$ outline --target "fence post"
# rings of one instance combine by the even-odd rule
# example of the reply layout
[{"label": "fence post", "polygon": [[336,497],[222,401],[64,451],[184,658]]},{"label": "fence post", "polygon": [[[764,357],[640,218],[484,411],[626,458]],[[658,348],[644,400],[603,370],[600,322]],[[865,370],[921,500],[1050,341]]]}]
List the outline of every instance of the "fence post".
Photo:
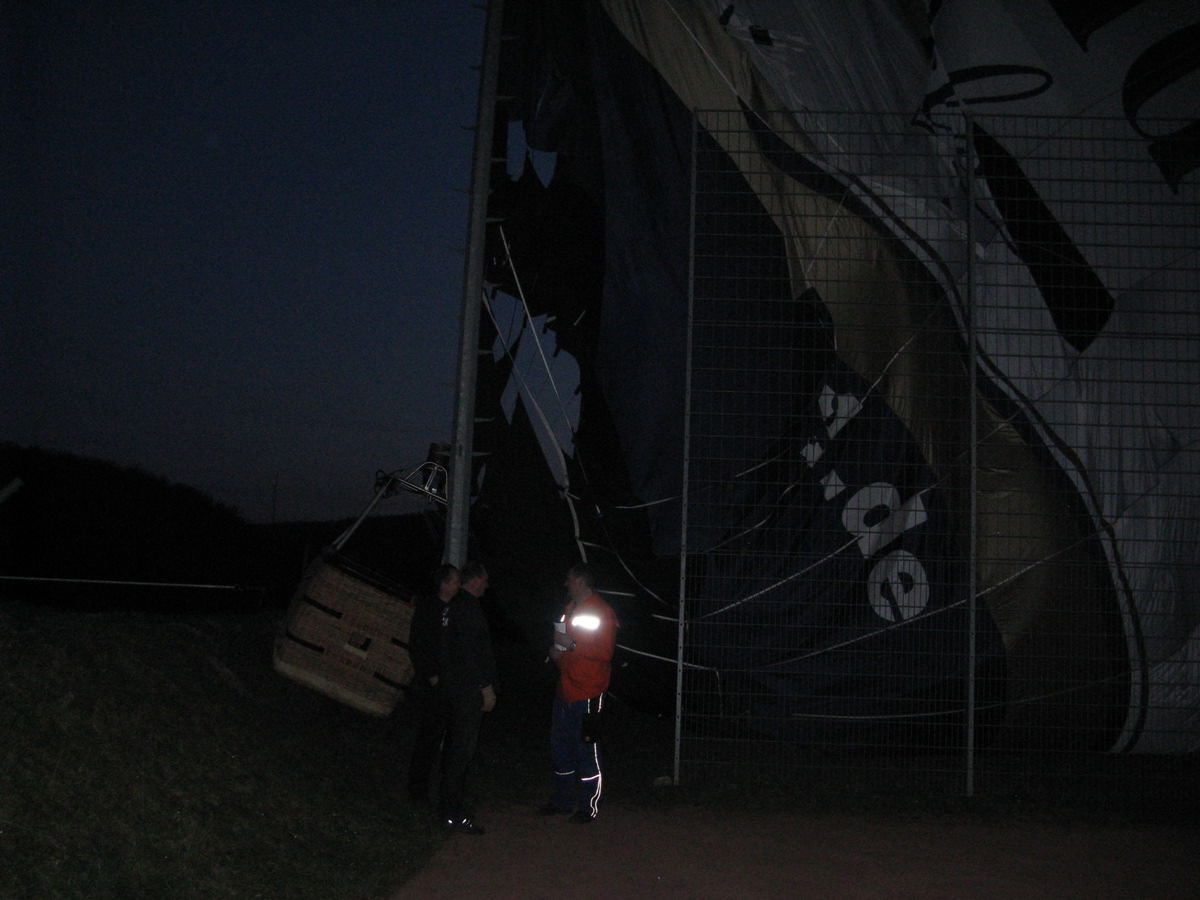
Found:
[{"label": "fence post", "polygon": [[688,302],[685,361],[684,413],[681,512],[679,595],[677,617],[676,703],[674,747],[673,780],[677,786],[680,782],[683,690],[688,542],[688,491],[690,458],[689,445],[691,421],[692,351],[694,300],[694,278],[697,160],[699,111],[694,109],[692,113],[688,269]]},{"label": "fence post", "polygon": [[972,125],[968,117],[965,153],[968,204],[966,230],[966,294],[964,306],[964,316],[967,335],[969,379],[968,397],[969,403],[969,545],[967,549],[968,577],[967,581],[968,603],[966,728],[966,796],[974,796],[976,723],[977,568],[977,533],[978,521],[977,498],[978,452],[977,349],[974,308],[975,300],[975,182],[977,165],[971,131]]}]

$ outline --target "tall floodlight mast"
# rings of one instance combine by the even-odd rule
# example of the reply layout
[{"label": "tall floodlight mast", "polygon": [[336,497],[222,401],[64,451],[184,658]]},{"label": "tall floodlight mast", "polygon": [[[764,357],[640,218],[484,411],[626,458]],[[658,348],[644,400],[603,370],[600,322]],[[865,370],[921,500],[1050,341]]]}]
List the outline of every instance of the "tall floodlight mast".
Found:
[{"label": "tall floodlight mast", "polygon": [[500,49],[502,38],[503,0],[488,0],[476,117],[473,162],[471,177],[469,215],[461,306],[460,347],[447,492],[447,511],[444,560],[460,566],[465,562],[471,496],[476,377],[478,360],[479,322],[482,304],[484,258]]}]

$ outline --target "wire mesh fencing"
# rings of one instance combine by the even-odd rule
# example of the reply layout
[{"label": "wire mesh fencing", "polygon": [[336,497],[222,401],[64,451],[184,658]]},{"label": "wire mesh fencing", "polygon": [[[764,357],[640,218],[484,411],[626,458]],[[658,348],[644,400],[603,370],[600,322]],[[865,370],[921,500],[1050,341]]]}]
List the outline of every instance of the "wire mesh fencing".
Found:
[{"label": "wire mesh fencing", "polygon": [[1121,759],[1180,759],[1200,748],[1200,580],[1197,576],[1200,509],[1200,206],[1187,144],[1123,120],[969,116],[954,108],[913,116],[803,112],[780,124],[738,110],[696,113],[685,453],[677,774],[684,780],[700,771],[897,766],[944,775],[970,793],[989,772],[1094,771]]}]

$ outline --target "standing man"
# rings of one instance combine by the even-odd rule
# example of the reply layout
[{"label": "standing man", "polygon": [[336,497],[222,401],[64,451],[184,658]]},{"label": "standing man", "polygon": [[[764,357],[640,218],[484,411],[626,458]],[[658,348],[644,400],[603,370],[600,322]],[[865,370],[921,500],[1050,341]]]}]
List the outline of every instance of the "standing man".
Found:
[{"label": "standing man", "polygon": [[444,609],[460,588],[460,573],[454,565],[444,564],[434,573],[435,592],[418,596],[410,626],[409,655],[415,673],[409,695],[419,711],[418,729],[409,764],[408,795],[410,802],[417,811],[427,813],[433,812],[429,795],[432,770],[446,734],[447,725],[439,700],[439,652],[441,623]]},{"label": "standing man", "polygon": [[583,564],[570,568],[565,584],[569,600],[556,629],[550,653],[561,673],[552,709],[551,747],[555,773],[551,799],[538,810],[544,815],[573,813],[570,821],[583,824],[592,822],[598,814],[603,786],[600,745],[601,719],[604,695],[610,683],[611,665],[619,623],[611,607],[596,591],[594,574]]},{"label": "standing man", "polygon": [[496,700],[494,688],[496,668],[487,621],[479,601],[488,587],[488,575],[482,564],[471,562],[461,572],[461,588],[443,608],[440,632],[438,686],[439,705],[447,724],[447,744],[443,757],[439,810],[439,819],[444,828],[469,834],[484,834],[484,829],[476,824],[466,810],[466,790],[470,767],[476,751],[483,713],[493,710]]}]

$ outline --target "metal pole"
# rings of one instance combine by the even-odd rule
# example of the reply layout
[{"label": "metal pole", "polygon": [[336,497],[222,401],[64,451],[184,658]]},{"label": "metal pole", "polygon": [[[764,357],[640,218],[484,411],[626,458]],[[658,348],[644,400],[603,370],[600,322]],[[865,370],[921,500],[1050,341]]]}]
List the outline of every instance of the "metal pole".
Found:
[{"label": "metal pole", "polygon": [[480,315],[482,303],[484,257],[500,50],[502,38],[503,0],[489,0],[488,4],[477,107],[468,227],[461,306],[459,360],[457,376],[452,439],[448,468],[447,511],[444,560],[460,566],[466,559],[472,479],[473,437]]}]

